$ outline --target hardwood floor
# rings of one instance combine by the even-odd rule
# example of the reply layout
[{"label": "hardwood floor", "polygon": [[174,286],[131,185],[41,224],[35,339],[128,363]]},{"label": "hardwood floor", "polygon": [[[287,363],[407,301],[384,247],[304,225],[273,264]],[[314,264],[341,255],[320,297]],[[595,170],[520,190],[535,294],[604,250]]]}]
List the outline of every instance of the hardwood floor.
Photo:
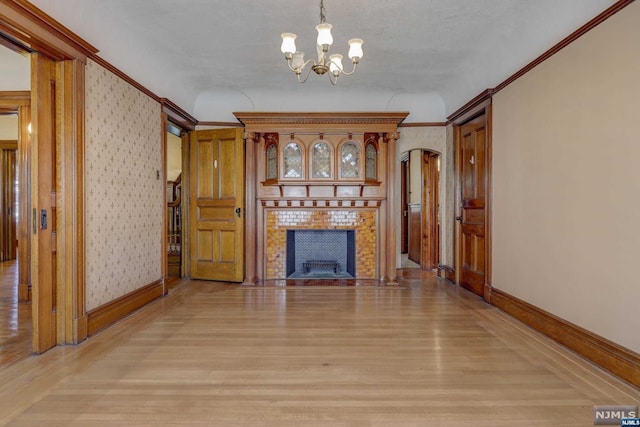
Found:
[{"label": "hardwood floor", "polygon": [[32,331],[31,304],[27,303],[18,303],[18,265],[16,260],[0,262],[0,367],[8,365],[24,358],[32,353]]},{"label": "hardwood floor", "polygon": [[639,404],[640,391],[621,382],[491,306],[484,304],[479,297],[420,270],[404,270],[399,274],[399,287],[249,287],[200,281],[184,281],[169,294],[77,347],[58,347],[40,356],[31,356],[0,370],[0,425],[19,426],[297,426],[515,426],[593,426],[593,405]]}]

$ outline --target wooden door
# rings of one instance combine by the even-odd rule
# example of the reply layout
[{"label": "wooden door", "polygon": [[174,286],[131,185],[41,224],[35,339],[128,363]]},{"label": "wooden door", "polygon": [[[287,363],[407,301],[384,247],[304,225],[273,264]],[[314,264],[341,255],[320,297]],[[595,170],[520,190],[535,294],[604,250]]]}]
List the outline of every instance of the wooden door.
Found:
[{"label": "wooden door", "polygon": [[439,172],[438,168],[439,160],[439,154],[425,150],[423,153],[422,170],[422,204],[423,208],[422,217],[422,234],[421,267],[430,270],[438,267],[439,259],[439,230],[438,226],[439,222]]},{"label": "wooden door", "polygon": [[57,344],[57,321],[56,312],[57,294],[56,241],[56,64],[40,54],[33,53],[31,63],[31,85],[32,127],[33,131],[31,149],[31,202],[32,210],[30,217],[32,235],[31,248],[32,310],[33,316],[33,351],[37,353],[43,352]]},{"label": "wooden door", "polygon": [[192,278],[221,281],[242,282],[244,267],[244,245],[244,142],[241,129],[217,129],[215,130],[192,131],[190,138],[190,190],[189,194],[190,228],[190,270]]},{"label": "wooden door", "polygon": [[0,261],[12,260],[16,258],[16,244],[17,240],[16,231],[16,189],[15,185],[16,181],[16,163],[17,141],[0,142],[0,210],[3,214],[0,214]]},{"label": "wooden door", "polygon": [[459,146],[461,205],[461,215],[457,218],[461,221],[460,254],[461,269],[460,276],[460,285],[483,297],[486,270],[485,255],[486,196],[487,156],[486,123],[485,114],[464,124],[460,128]]},{"label": "wooden door", "polygon": [[408,253],[408,212],[409,208],[408,203],[408,159],[401,161],[401,234],[401,253],[403,254]]}]

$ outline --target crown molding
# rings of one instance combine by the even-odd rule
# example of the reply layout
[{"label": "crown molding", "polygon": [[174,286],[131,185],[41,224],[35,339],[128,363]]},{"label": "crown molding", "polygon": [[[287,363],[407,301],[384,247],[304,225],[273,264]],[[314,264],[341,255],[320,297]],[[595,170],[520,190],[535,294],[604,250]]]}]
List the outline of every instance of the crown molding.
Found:
[{"label": "crown molding", "polygon": [[556,44],[518,71],[509,77],[493,89],[494,94],[498,92],[533,69],[538,65],[548,59],[573,42],[606,20],[634,2],[636,0],[619,0],[611,6]]},{"label": "crown molding", "polygon": [[55,60],[75,59],[86,63],[86,58],[96,54],[98,50],[54,19],[32,4],[25,0],[0,0],[0,31],[19,41],[24,47],[43,54]]},{"label": "crown molding", "polygon": [[176,104],[170,100],[166,98],[160,98],[159,100],[161,104],[163,112],[167,114],[168,119],[174,123],[181,126],[186,130],[193,130],[198,123],[197,119],[196,119]]}]

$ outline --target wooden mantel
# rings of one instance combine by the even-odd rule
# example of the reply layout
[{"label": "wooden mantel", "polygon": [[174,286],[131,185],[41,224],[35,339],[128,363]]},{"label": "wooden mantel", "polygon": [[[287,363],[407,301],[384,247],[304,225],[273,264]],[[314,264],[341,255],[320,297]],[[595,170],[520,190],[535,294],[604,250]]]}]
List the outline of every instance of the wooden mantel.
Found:
[{"label": "wooden mantel", "polygon": [[[306,214],[314,217],[316,222],[323,216],[341,214],[360,215],[357,221],[367,224],[368,241],[372,247],[360,248],[372,261],[361,268],[355,278],[373,279],[396,285],[396,236],[394,216],[398,213],[394,195],[396,168],[396,142],[399,137],[398,126],[407,116],[408,112],[235,112],[235,116],[245,126],[246,154],[245,273],[244,284],[250,284],[271,279],[282,279],[283,248],[274,248],[276,232],[271,228],[274,218]],[[348,141],[360,146],[360,161],[361,173],[356,178],[344,178],[339,172],[339,148]],[[326,142],[332,148],[331,175],[325,178],[311,177],[311,149],[319,141]],[[303,158],[303,176],[292,179],[283,173],[282,148],[291,141],[297,142],[305,154]],[[365,148],[370,144],[375,144],[377,155],[375,179],[365,176]],[[275,142],[278,152],[278,176],[267,177],[267,162],[266,149]]]}]

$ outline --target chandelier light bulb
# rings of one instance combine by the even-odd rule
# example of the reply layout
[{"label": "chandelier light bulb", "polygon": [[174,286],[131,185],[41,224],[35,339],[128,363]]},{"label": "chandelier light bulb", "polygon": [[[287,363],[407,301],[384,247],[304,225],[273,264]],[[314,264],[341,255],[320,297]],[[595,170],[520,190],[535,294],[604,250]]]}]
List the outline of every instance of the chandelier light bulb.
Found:
[{"label": "chandelier light bulb", "polygon": [[296,51],[293,55],[291,62],[291,66],[297,74],[300,72],[304,65],[304,52],[298,51]]},{"label": "chandelier light bulb", "polygon": [[296,52],[295,40],[297,35],[293,33],[282,33],[281,35],[282,39],[281,52],[286,55],[287,54],[291,55]]},{"label": "chandelier light bulb", "polygon": [[333,38],[331,32],[332,25],[327,23],[322,23],[318,25],[317,24],[316,28],[318,32],[317,43],[320,46],[331,46],[333,42]]},{"label": "chandelier light bulb", "polygon": [[349,57],[354,63],[358,63],[363,56],[363,52],[362,48],[363,40],[358,38],[353,38],[348,41],[350,47],[348,55]]},{"label": "chandelier light bulb", "polygon": [[337,77],[343,70],[342,62],[343,56],[344,55],[338,54],[334,54],[330,56],[330,71]]}]

